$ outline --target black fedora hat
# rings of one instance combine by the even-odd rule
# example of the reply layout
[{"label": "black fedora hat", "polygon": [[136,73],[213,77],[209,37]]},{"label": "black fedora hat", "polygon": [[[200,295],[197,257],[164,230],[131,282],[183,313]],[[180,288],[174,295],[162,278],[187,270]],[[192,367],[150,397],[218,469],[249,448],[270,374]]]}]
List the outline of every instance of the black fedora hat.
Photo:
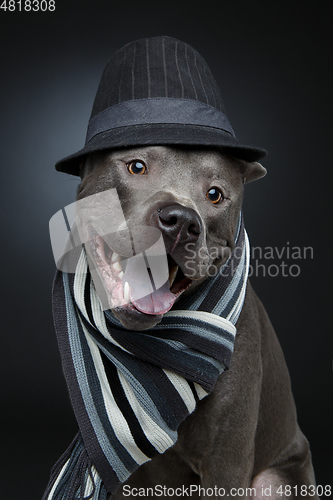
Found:
[{"label": "black fedora hat", "polygon": [[205,60],[188,44],[167,36],[140,39],[128,44],[119,50],[112,56],[104,70],[96,95],[90,119],[84,148],[56,163],[56,170],[79,176],[79,166],[83,158],[94,151],[143,145],[180,145],[213,146],[225,148],[236,157],[251,162],[259,160],[267,154],[266,150],[238,142],[226,114],[218,86]]}]

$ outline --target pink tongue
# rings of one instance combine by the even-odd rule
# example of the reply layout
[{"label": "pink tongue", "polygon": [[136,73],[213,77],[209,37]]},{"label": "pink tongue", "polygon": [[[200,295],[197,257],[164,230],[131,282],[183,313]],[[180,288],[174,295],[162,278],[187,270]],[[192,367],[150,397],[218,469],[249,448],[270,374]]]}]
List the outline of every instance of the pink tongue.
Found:
[{"label": "pink tongue", "polygon": [[130,291],[130,298],[133,305],[141,312],[152,315],[163,314],[170,310],[173,305],[175,300],[175,296],[170,292],[169,287],[169,282],[167,281],[164,285],[150,294],[138,299],[133,299],[131,293],[131,288]]}]

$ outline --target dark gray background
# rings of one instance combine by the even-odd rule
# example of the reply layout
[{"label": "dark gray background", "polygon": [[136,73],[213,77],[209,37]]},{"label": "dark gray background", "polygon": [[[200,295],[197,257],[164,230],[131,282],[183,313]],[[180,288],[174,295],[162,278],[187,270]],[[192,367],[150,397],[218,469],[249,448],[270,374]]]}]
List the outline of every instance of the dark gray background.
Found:
[{"label": "dark gray background", "polygon": [[[1,31],[1,192],[2,252],[1,321],[3,342],[1,351],[2,453],[5,467],[1,467],[1,496],[11,500],[39,500],[47,483],[51,467],[73,438],[76,428],[61,368],[51,316],[51,284],[55,268],[49,240],[48,221],[57,210],[74,201],[77,178],[54,172],[55,161],[82,148],[93,100],[103,67],[112,53],[126,43],[145,36],[170,35],[190,43],[205,57],[219,83],[229,118],[240,140],[267,148],[270,154],[263,162],[269,172],[266,178],[247,187],[244,207],[246,226],[253,246],[272,247],[314,247],[314,257],[285,263],[299,265],[302,273],[297,277],[254,278],[251,282],[267,308],[283,347],[290,371],[300,424],[311,443],[318,484],[330,484],[332,476],[332,372],[331,231],[331,140],[332,136],[330,10],[323,10],[321,2],[219,1],[192,2],[87,1],[56,0],[56,11],[52,13],[0,12]],[[274,261],[260,261],[268,266]]]}]

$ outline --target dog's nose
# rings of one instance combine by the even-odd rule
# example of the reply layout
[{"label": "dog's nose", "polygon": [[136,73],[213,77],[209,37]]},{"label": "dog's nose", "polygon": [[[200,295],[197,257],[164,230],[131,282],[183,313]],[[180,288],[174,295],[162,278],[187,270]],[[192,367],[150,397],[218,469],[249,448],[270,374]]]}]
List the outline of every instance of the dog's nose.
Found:
[{"label": "dog's nose", "polygon": [[196,242],[198,239],[202,230],[202,224],[199,216],[195,210],[176,204],[164,207],[158,210],[158,223],[159,227],[164,234],[179,243]]}]

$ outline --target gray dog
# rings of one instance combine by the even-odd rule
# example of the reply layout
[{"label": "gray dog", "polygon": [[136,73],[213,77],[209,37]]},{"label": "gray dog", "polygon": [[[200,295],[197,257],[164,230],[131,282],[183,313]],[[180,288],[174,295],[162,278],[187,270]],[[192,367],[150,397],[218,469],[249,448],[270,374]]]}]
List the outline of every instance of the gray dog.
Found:
[{"label": "gray dog", "polygon": [[[79,297],[76,303],[83,312],[81,344],[60,344],[66,378],[82,436],[63,458],[45,494],[45,499],[104,498],[133,498],[137,496],[213,498],[232,496],[239,498],[317,498],[308,442],[298,427],[288,372],[279,343],[263,306],[245,277],[244,292],[234,326],[226,327],[237,330],[230,366],[223,358],[212,390],[176,368],[170,370],[184,376],[178,386],[169,371],[170,364],[161,361],[163,371],[153,380],[156,387],[166,372],[180,395],[186,383],[195,405],[180,420],[174,444],[140,462],[128,473],[131,458],[150,454],[136,435],[142,431],[153,442],[125,378],[135,385],[141,372],[152,373],[155,362],[152,354],[142,356],[149,366],[138,364],[131,374],[120,360],[129,354],[130,364],[137,355],[135,339],[143,345],[145,354],[156,339],[165,341],[165,332],[159,329],[177,314],[194,318],[207,318],[215,324],[212,312],[197,313],[194,305],[205,294],[213,294],[216,275],[234,258],[239,236],[244,184],[262,178],[267,172],[257,160],[265,155],[263,150],[238,143],[226,118],[215,82],[200,55],[187,45],[168,37],[156,37],[135,42],[118,51],[105,70],[95,102],[85,148],[56,165],[59,170],[80,175],[82,180],[78,190],[77,202],[116,188],[128,231],[134,236],[139,228],[156,229],[162,236],[167,257],[169,282],[145,298],[134,299],[133,271],[124,264],[128,256],[119,238],[116,246],[102,234],[92,212],[87,226],[86,247],[106,295],[110,311],[105,314],[114,325],[105,332],[93,296],[81,307]],[[170,335],[165,346],[174,348],[175,359],[188,343],[184,338]],[[98,420],[104,429],[112,427],[118,445],[108,443],[105,451],[101,431],[96,431]],[[142,390],[132,389],[151,420],[157,422],[152,409],[160,403],[141,402]],[[114,360],[116,355],[104,343],[108,334],[113,338],[113,349],[122,348],[113,368],[108,368],[106,358]],[[108,476],[106,458],[110,449],[114,450],[117,464]],[[60,291],[55,307],[56,318],[62,304],[71,295]],[[94,340],[98,329],[104,333],[97,342],[101,355],[89,337],[86,347],[82,346],[91,331]],[[77,474],[78,469],[87,471],[59,493],[61,485]],[[106,220],[115,216],[105,203],[99,217]],[[79,278],[75,277],[72,290],[78,297]],[[104,407],[98,419],[93,415],[97,405]],[[209,361],[216,367],[218,356],[211,352]],[[84,384],[79,378],[90,361]],[[113,406],[100,403],[107,400],[109,387]],[[67,305],[67,329],[73,324]],[[125,441],[123,428],[128,425],[131,431]],[[56,328],[64,330],[64,323],[56,319]],[[133,438],[141,451],[134,453],[132,444]],[[119,413],[119,409],[127,416],[123,425]],[[79,346],[83,353],[83,365],[77,353]],[[200,335],[195,324],[190,333]],[[86,292],[92,285],[86,281],[83,287]],[[190,344],[189,355],[198,347]],[[188,314],[182,310],[192,303]],[[200,360],[208,360],[206,350]],[[214,283],[208,293],[207,283]],[[156,358],[164,353],[156,350]],[[96,434],[96,444],[90,444]]]},{"label": "gray dog", "polygon": [[[291,391],[288,372],[280,346],[266,312],[249,284],[242,312],[237,324],[237,335],[232,364],[229,370],[219,378],[215,389],[180,426],[176,445],[137,470],[128,481],[129,491],[144,486],[164,485],[174,488],[199,484],[207,489],[220,485],[228,491],[232,488],[256,488],[255,498],[264,497],[262,491],[272,487],[272,498],[281,498],[273,493],[282,485],[298,486],[315,484],[308,443],[297,425],[295,407]],[[174,247],[176,238],[180,234],[172,255],[180,270],[179,274],[191,277],[191,283],[183,294],[191,294],[210,274],[210,266],[223,266],[223,252],[199,271],[199,262],[196,262],[195,275],[186,269],[186,243],[194,243],[197,256],[204,246],[211,255],[214,248],[234,247],[235,230],[242,204],[244,181],[250,182],[266,174],[260,163],[244,163],[213,149],[190,149],[156,146],[120,150],[90,157],[83,166],[84,176],[78,192],[78,199],[116,187],[120,195],[126,220],[130,227],[155,225],[164,233],[167,253]],[[142,330],[152,327],[161,320],[161,314],[151,315],[142,313],[130,304],[114,310],[116,316],[126,328]],[[211,186],[219,186],[221,198],[218,204],[210,202],[206,196]],[[136,168],[146,170],[144,175],[130,173],[134,164]],[[120,488],[114,498],[123,498]]]}]

